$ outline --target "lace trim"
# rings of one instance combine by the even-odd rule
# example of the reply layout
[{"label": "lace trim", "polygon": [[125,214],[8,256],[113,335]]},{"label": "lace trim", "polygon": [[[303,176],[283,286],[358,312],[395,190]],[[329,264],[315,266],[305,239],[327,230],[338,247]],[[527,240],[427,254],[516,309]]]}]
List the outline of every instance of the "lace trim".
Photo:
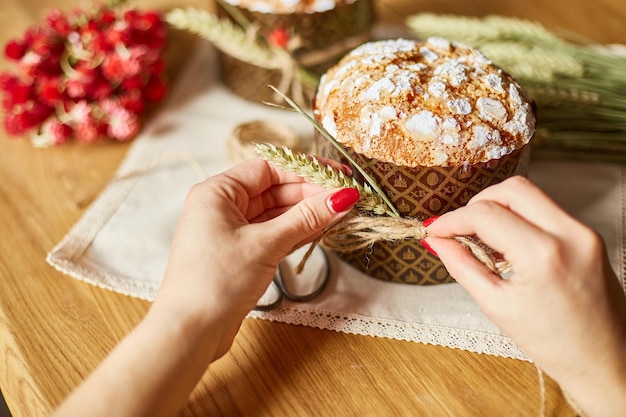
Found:
[{"label": "lace trim", "polygon": [[290,303],[285,303],[276,309],[269,312],[252,311],[247,317],[336,331],[345,333],[394,339],[455,348],[477,353],[481,353],[528,361],[528,357],[506,336],[449,327],[427,325],[366,316],[318,309],[303,308]]}]

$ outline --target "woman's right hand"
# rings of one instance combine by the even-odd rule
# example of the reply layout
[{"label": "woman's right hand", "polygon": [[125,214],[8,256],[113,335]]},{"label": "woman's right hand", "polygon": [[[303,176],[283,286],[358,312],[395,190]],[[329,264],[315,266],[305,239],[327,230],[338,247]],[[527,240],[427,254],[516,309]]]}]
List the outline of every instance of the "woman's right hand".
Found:
[{"label": "woman's right hand", "polygon": [[[488,317],[516,342],[521,349],[568,392],[588,415],[608,416],[624,414],[624,400],[626,396],[626,297],[608,261],[603,241],[598,234],[566,213],[528,180],[522,177],[514,177],[480,192],[466,206],[445,214],[430,223],[427,228],[428,236],[424,241],[440,258],[450,273],[474,298]],[[491,272],[456,241],[449,238],[473,234],[501,254],[512,266],[512,277],[506,280]]]}]

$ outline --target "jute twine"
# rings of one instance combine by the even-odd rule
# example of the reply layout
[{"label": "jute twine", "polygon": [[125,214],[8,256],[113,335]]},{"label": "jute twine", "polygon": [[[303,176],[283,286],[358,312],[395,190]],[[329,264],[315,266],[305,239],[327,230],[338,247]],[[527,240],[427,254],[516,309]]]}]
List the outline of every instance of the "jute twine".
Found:
[{"label": "jute twine", "polygon": [[[311,66],[323,63],[352,49],[360,45],[368,40],[370,36],[369,31],[368,31],[346,38],[340,42],[318,50],[300,53],[297,57],[293,54],[300,42],[296,40],[292,43],[297,47],[277,51],[279,57],[276,61],[282,76],[277,89],[285,95],[291,86],[292,96],[295,102],[305,106],[308,104],[304,99],[304,95],[300,71],[300,66]],[[277,103],[281,99],[280,95],[276,93],[274,98]]]},{"label": "jute twine", "polygon": [[[533,362],[536,368],[538,376],[540,396],[540,407],[538,417],[545,417],[546,413],[546,385],[543,371],[537,364]],[[561,389],[561,392],[568,404],[578,417],[586,417],[582,410],[569,394]]]},{"label": "jute twine", "polygon": [[[360,45],[368,40],[370,36],[369,31],[365,31],[356,35],[346,38],[342,41],[321,49],[313,51],[299,53],[297,57],[295,53],[301,42],[298,35],[292,39],[287,49],[284,49],[276,47],[272,48],[273,56],[272,60],[265,62],[259,62],[252,64],[268,70],[279,70],[281,74],[281,78],[277,88],[281,92],[286,95],[291,87],[291,95],[294,101],[300,105],[308,107],[308,103],[305,99],[304,94],[304,90],[300,70],[301,66],[312,66],[326,62]],[[256,39],[258,35],[258,27],[252,23],[247,31],[247,35],[252,39]],[[229,46],[222,46],[223,52],[235,57],[236,55],[229,51]],[[273,97],[276,102],[282,101],[280,96],[277,92]]]},{"label": "jute twine", "polygon": [[[414,218],[380,217],[362,215],[351,213],[337,223],[327,229],[317,241],[311,247],[320,242],[326,247],[337,252],[346,253],[369,247],[380,241],[397,241],[410,240],[419,241],[427,237],[427,231],[420,219]],[[458,236],[454,238],[471,252],[475,258],[482,262],[489,270],[500,276],[504,275],[511,271],[511,265],[506,261],[499,258],[496,252],[476,238],[467,236]],[[310,249],[296,268],[297,273],[301,272],[312,249]]]}]

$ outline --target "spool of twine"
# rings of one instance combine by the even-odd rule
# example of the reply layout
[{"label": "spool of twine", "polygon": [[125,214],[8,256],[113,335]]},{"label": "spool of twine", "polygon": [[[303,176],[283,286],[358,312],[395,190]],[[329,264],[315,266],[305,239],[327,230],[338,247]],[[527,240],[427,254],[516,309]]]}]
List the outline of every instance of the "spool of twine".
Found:
[{"label": "spool of twine", "polygon": [[257,120],[239,124],[233,131],[227,142],[227,147],[226,151],[228,160],[232,163],[238,163],[256,157],[255,146],[256,143],[270,143],[279,146],[286,146],[291,149],[298,150],[302,148],[301,140],[296,132],[289,126],[281,122],[265,120]]}]

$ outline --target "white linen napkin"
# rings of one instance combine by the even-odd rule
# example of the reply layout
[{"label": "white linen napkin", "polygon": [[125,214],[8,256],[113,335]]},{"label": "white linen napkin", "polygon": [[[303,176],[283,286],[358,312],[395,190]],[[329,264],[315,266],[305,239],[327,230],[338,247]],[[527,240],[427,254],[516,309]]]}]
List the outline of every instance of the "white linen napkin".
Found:
[{"label": "white linen napkin", "polygon": [[[66,236],[47,256],[47,261],[57,269],[73,277],[107,289],[143,299],[153,300],[160,285],[168,256],[170,244],[187,191],[191,185],[230,166],[226,158],[226,141],[237,124],[257,120],[276,120],[289,125],[308,141],[312,135],[313,128],[298,114],[244,101],[231,93],[218,81],[215,51],[202,42],[161,112],[145,127],[143,133],[134,142],[116,176],[118,180],[112,181]],[[521,359],[528,359],[481,311],[464,290],[456,283],[433,286],[418,286],[385,282],[367,276],[330,254],[331,275],[328,284],[319,296],[305,303],[283,302],[277,309],[267,312],[251,311],[250,317],[352,333],[442,345],[476,352]],[[532,161],[529,176],[577,218],[595,228],[605,239],[613,267],[624,285],[624,219],[623,166],[614,164],[550,161]],[[303,277],[316,273],[323,265],[315,261],[309,263]],[[286,261],[297,262],[296,253]]]}]

